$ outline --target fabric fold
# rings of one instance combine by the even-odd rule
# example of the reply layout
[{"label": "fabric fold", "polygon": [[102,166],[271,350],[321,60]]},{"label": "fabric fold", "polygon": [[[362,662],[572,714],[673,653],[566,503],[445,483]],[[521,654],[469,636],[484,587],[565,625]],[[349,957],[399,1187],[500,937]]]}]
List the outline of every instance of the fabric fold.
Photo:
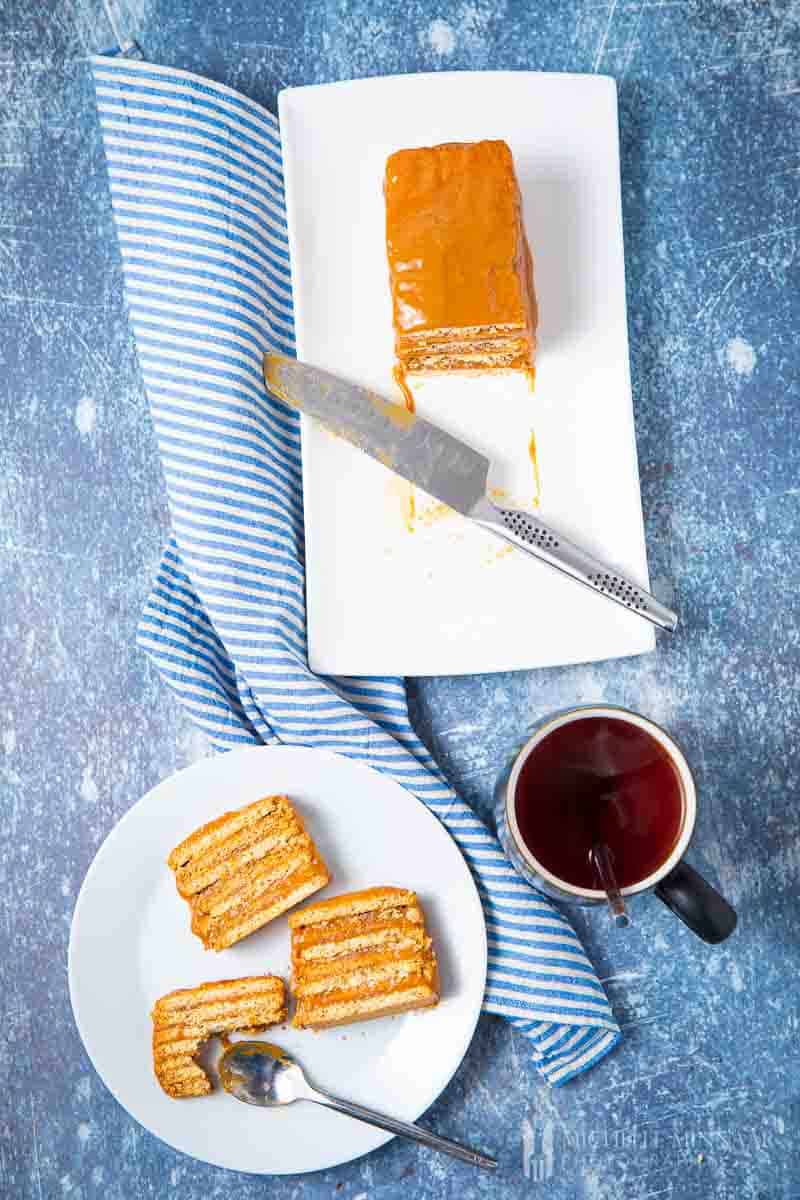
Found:
[{"label": "fabric fold", "polygon": [[409,722],[404,680],[391,678],[323,678],[307,667],[299,420],[296,414],[263,391],[261,357],[268,348],[294,353],[291,279],[277,120],[231,89],[182,71],[116,56],[93,59],[93,72],[130,317],[164,471],[173,529],[140,621],[138,640],[166,682],[219,751],[239,745],[278,743],[328,748],[382,771],[411,791],[436,814],[457,842],[475,877],[485,913],[489,950],[485,1011],[506,1017],[529,1040],[535,1062],[548,1083],[560,1085],[608,1054],[621,1036],[602,987],[571,925],[553,905],[518,878],[493,835],[452,790]]}]

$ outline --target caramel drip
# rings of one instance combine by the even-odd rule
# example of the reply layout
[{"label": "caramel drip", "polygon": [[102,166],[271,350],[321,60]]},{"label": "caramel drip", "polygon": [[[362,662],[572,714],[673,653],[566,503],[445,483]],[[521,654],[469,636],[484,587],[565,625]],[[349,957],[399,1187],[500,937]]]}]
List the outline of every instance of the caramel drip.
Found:
[{"label": "caramel drip", "polygon": [[533,507],[539,507],[541,495],[541,489],[536,439],[534,431],[532,429],[529,444],[529,455],[532,463],[534,484],[534,494],[532,500]]},{"label": "caramel drip", "polygon": [[407,383],[406,372],[403,366],[398,362],[393,369],[393,377],[401,391],[406,407],[409,412],[415,412],[415,402],[414,397]]}]

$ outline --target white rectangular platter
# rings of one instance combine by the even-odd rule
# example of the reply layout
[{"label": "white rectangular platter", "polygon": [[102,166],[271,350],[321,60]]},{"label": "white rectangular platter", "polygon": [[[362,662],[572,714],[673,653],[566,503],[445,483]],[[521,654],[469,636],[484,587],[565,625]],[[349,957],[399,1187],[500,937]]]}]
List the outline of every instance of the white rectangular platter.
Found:
[{"label": "white rectangular platter", "polygon": [[[558,74],[486,72],[402,76],[288,89],[279,98],[299,358],[401,400],[391,374],[394,359],[382,185],[386,157],[397,148],[502,137],[512,148],[522,192],[526,227],[533,254],[540,318],[535,391],[521,375],[432,378],[413,384],[417,410],[489,455],[494,464],[490,482],[500,500],[535,508],[542,517],[647,588],[648,584],[629,374],[615,83],[607,77]],[[557,665],[640,653],[654,648],[653,629],[629,612],[558,575],[409,488],[384,468],[304,418],[303,443],[309,656],[314,671],[337,675],[464,674]],[[530,453],[531,435],[535,438],[537,475]]]}]

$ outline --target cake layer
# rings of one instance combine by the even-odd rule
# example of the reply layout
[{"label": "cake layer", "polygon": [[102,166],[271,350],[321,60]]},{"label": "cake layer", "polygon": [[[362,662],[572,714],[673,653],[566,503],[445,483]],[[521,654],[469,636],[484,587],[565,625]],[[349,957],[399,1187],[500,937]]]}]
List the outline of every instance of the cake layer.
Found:
[{"label": "cake layer", "polygon": [[383,909],[418,906],[416,895],[413,891],[392,887],[376,887],[333,897],[316,903],[291,915],[288,920],[292,931],[311,925],[326,922],[334,918],[377,912]]},{"label": "cake layer", "polygon": [[317,998],[311,1001],[302,1000],[298,1003],[292,1023],[295,1027],[318,1029],[341,1025],[434,1006],[439,1002],[438,988],[425,981],[414,981],[407,986],[364,994],[350,998],[344,997],[329,999],[325,1003]]},{"label": "cake layer", "polygon": [[411,976],[424,977],[427,957],[427,945],[423,952],[399,957],[380,955],[374,956],[374,962],[344,965],[339,963],[339,972],[334,979],[328,971],[315,975],[304,974],[295,987],[296,998],[315,996],[338,996],[343,992],[354,994],[379,985],[396,986]]},{"label": "cake layer", "polygon": [[194,832],[172,851],[167,861],[175,873],[177,889],[190,905],[192,930],[209,949],[223,950],[278,916],[326,885],[330,875],[303,823],[286,796],[269,796],[237,811],[227,813]]},{"label": "cake layer", "polygon": [[152,1039],[154,1070],[162,1089],[171,1097],[180,1098],[206,1094],[212,1090],[211,1081],[195,1059],[203,1043],[213,1036],[265,1028],[287,1019],[284,980],[274,976],[261,976],[207,983],[194,988],[177,990],[159,999],[152,1009],[153,1033]]},{"label": "cake layer", "polygon": [[364,917],[357,922],[342,920],[340,928],[330,929],[326,926],[303,938],[299,934],[293,937],[293,952],[299,962],[320,961],[345,956],[357,951],[378,947],[388,947],[396,951],[411,946],[419,945],[424,938],[424,925],[403,917],[393,918],[389,916],[381,919]]},{"label": "cake layer", "polygon": [[464,370],[482,368],[489,370],[506,369],[530,370],[530,339],[526,332],[507,327],[505,331],[491,330],[484,332],[473,330],[439,330],[429,333],[409,335],[397,338],[397,351],[408,374],[449,370]]},{"label": "cake layer", "polygon": [[405,360],[405,374],[433,374],[445,372],[464,372],[480,370],[492,371],[509,370],[529,371],[527,348],[516,345],[510,345],[502,350],[487,351],[476,346],[471,346],[458,348],[440,346],[435,349],[406,355]]},{"label": "cake layer", "polygon": [[376,888],[332,898],[312,905],[293,914],[289,919],[292,935],[292,986],[297,1002],[292,1024],[298,1027],[321,1028],[431,1005],[438,1001],[438,984],[436,959],[416,895],[411,891],[394,888]]},{"label": "cake layer", "polygon": [[[389,951],[396,960],[408,960],[418,957],[423,947],[429,940],[423,928],[419,928],[417,939],[407,939],[404,944],[394,943],[372,946],[338,955],[338,966],[342,972],[381,963],[385,960]],[[303,960],[303,980],[310,983],[318,979],[326,979],[330,973],[330,965],[329,958],[333,956],[315,960]]]}]

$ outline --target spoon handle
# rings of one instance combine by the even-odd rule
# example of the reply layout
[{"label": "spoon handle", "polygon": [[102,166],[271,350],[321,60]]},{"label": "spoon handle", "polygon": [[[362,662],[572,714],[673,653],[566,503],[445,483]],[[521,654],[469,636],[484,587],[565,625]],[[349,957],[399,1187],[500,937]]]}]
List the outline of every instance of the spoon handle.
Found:
[{"label": "spoon handle", "polygon": [[415,1140],[432,1149],[439,1150],[465,1162],[488,1169],[497,1167],[497,1161],[448,1139],[440,1137],[414,1124],[387,1116],[355,1103],[337,1097],[315,1088],[307,1094],[306,1098],[394,1134]]},{"label": "spoon handle", "polygon": [[614,873],[609,846],[602,842],[597,842],[592,848],[590,856],[605,892],[612,921],[619,927],[627,927],[630,923],[630,919],[626,911],[624,901]]}]

